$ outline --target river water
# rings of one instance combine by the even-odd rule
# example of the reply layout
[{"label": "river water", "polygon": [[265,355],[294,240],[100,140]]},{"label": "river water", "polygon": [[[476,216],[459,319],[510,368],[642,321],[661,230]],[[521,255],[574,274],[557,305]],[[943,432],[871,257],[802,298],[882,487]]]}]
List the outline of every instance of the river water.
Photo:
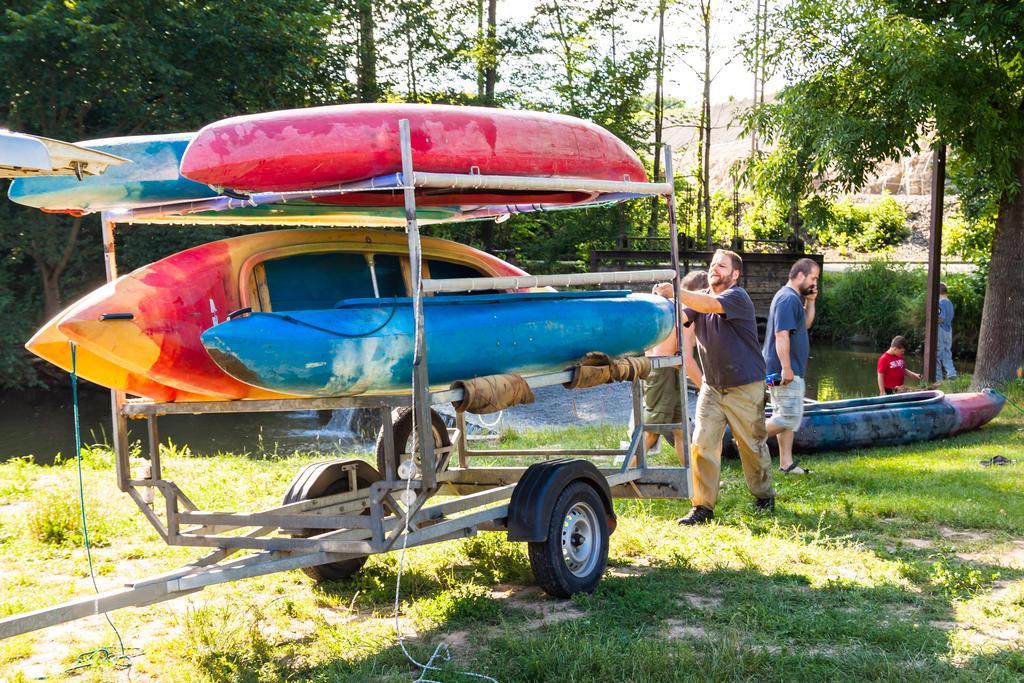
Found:
[{"label": "river water", "polygon": [[[289,454],[295,451],[318,451],[326,453],[373,449],[372,439],[353,432],[350,427],[351,411],[335,411],[332,415],[305,411],[288,413],[261,413],[226,415],[173,415],[159,418],[161,443],[172,442],[177,448],[189,448],[193,454],[212,455],[220,452],[247,453],[260,457]],[[66,390],[30,395],[13,392],[0,393],[0,461],[30,455],[38,462],[50,463],[58,454],[66,458],[74,453],[74,421],[70,382]],[[494,429],[563,426],[569,424],[622,424],[625,432],[631,409],[629,385],[623,383],[570,392],[558,386],[536,390],[537,403],[504,412]],[[832,400],[877,394],[875,364],[882,349],[812,345],[807,381],[809,399]],[[82,443],[110,443],[110,393],[85,388],[79,402]],[[146,441],[146,422],[130,420],[130,439]],[[919,372],[921,368],[921,358],[908,358],[908,367]],[[477,421],[492,424],[498,416],[481,416]],[[969,372],[972,365],[958,361],[958,370]]]}]

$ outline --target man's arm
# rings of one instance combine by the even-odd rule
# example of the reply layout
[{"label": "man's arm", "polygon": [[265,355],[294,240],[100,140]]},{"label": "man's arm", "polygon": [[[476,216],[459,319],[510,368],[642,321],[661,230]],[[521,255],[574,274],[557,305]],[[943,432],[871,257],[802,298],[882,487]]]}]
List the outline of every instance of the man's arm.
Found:
[{"label": "man's arm", "polygon": [[718,298],[712,295],[680,289],[679,294],[679,300],[682,305],[700,313],[711,313],[724,314],[724,310]]},{"label": "man's arm", "polygon": [[702,386],[703,378],[700,367],[694,353],[695,341],[694,332],[688,326],[683,333],[683,342],[684,350],[683,354],[686,364],[686,375],[695,385],[698,389]]},{"label": "man's arm", "polygon": [[816,308],[815,304],[817,295],[817,289],[813,293],[806,296],[805,295],[803,304],[806,318],[806,328],[811,329],[815,315]]},{"label": "man's arm", "polygon": [[781,366],[782,385],[786,385],[794,380],[794,373],[791,365],[790,348],[790,332],[786,330],[774,332],[776,353],[779,359]]},{"label": "man's arm", "polygon": [[906,374],[911,376],[917,380],[918,381],[922,380],[921,379],[921,375],[912,371],[907,368],[905,368],[905,372]]},{"label": "man's arm", "polygon": [[879,395],[885,395],[884,380],[884,373],[877,373],[877,382],[879,390]]}]

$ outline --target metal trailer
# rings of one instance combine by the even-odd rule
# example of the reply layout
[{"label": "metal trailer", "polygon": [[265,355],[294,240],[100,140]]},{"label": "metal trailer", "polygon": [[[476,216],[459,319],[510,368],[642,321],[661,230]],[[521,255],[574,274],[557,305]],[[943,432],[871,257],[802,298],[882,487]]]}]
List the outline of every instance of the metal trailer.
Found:
[{"label": "metal trailer", "polygon": [[[210,548],[212,552],[175,571],[125,584],[124,588],[0,619],[0,639],[128,606],[144,606],[202,590],[206,586],[299,568],[317,579],[339,580],[359,570],[369,555],[474,535],[481,530],[507,530],[509,540],[528,542],[530,560],[538,583],[549,593],[563,597],[595,588],[606,567],[609,534],[615,526],[612,498],[689,498],[691,489],[689,461],[682,467],[648,467],[642,432],[682,430],[688,445],[687,424],[643,424],[641,384],[633,382],[634,429],[628,449],[560,450],[477,450],[468,448],[464,415],[458,415],[453,446],[449,432],[430,407],[462,399],[462,389],[430,390],[423,326],[422,297],[425,293],[561,285],[622,284],[671,280],[678,295],[679,263],[673,184],[623,181],[421,173],[414,172],[408,122],[400,122],[402,171],[416,326],[412,395],[193,403],[162,403],[126,398],[123,392],[112,391],[115,467],[118,487],[130,496],[167,544]],[[667,197],[672,270],[450,280],[422,279],[420,244],[415,208],[415,188],[571,190]],[[356,407],[378,409],[383,421],[378,447],[378,470],[361,460],[336,460],[308,465],[297,474],[280,505],[255,512],[201,511],[175,483],[162,475],[157,419],[160,415],[315,410]],[[149,465],[142,477],[133,477],[129,467],[128,418],[147,420]],[[104,214],[102,222],[107,279],[117,278],[114,222],[144,222],[145,211]],[[482,456],[534,457],[541,460],[528,467],[473,467],[473,458]],[[532,388],[569,382],[570,370],[527,377]],[[676,367],[683,376],[685,359],[680,354],[652,359],[653,367]],[[622,456],[622,466],[598,469],[588,458]],[[666,177],[673,178],[671,148],[664,147]],[[680,382],[683,416],[687,415],[685,382]],[[437,493],[455,496],[428,505]],[[159,493],[164,503],[153,505],[154,493]],[[674,330],[682,350],[681,327]]]}]

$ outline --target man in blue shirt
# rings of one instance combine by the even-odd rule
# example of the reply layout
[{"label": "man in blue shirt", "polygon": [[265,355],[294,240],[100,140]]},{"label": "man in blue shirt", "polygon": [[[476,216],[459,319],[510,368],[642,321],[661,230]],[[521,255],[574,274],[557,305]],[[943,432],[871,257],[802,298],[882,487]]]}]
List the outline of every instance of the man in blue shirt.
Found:
[{"label": "man in blue shirt", "polygon": [[937,381],[941,381],[944,374],[946,379],[956,378],[957,373],[953,364],[952,349],[952,323],[954,316],[954,307],[952,302],[948,297],[948,289],[945,283],[939,283],[937,361],[935,377]]},{"label": "man in blue shirt", "polygon": [[775,494],[772,484],[771,459],[766,445],[764,380],[765,366],[758,343],[754,306],[748,294],[737,284],[742,271],[742,259],[733,252],[719,249],[713,256],[708,273],[710,288],[702,292],[679,291],[684,325],[694,330],[704,378],[696,405],[695,428],[691,450],[693,473],[693,508],[679,522],[685,526],[711,522],[720,487],[720,463],[723,435],[728,424],[738,445],[744,474],[748,488],[755,498],[755,510],[774,511]]},{"label": "man in blue shirt", "polygon": [[788,274],[788,283],[776,293],[770,307],[762,354],[765,360],[767,373],[781,375],[781,381],[769,389],[773,410],[772,417],[766,424],[768,437],[776,436],[779,447],[779,464],[781,472],[788,474],[805,474],[809,473],[793,460],[792,453],[795,432],[799,430],[803,412],[803,405],[806,387],[804,380],[809,352],[809,329],[813,323],[820,268],[814,260],[803,258],[794,263]]}]

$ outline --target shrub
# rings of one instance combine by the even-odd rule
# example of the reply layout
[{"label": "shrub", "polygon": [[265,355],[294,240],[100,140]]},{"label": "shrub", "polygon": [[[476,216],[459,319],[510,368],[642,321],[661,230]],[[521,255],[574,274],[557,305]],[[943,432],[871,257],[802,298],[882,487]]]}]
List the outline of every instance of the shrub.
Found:
[{"label": "shrub", "polygon": [[[913,347],[920,347],[924,340],[926,274],[923,269],[911,269],[899,264],[883,261],[873,261],[865,267],[843,273],[824,273],[816,318],[812,332],[816,337],[840,341],[856,336],[867,336],[879,347],[886,345],[897,334],[905,336]],[[984,275],[978,273],[968,274],[951,274],[944,277],[955,309],[954,326],[954,354],[972,356],[976,352],[985,287]]]},{"label": "shrub", "polygon": [[35,507],[28,520],[29,529],[33,537],[42,543],[56,546],[67,545],[79,545],[82,540],[79,511],[76,502],[65,495],[58,493],[50,493],[37,502]]},{"label": "shrub", "polygon": [[910,270],[897,264],[875,260],[864,267],[844,273],[824,273],[813,331],[815,335],[836,340],[845,340],[858,335],[867,335],[879,346],[887,344],[897,333],[907,337],[911,344],[917,344],[923,338],[905,319],[906,301],[924,288],[925,278],[921,270]]},{"label": "shrub", "polygon": [[858,206],[845,199],[830,205],[818,197],[811,197],[802,208],[807,233],[812,240],[825,247],[844,247],[863,252],[877,252],[898,245],[910,236],[906,211],[893,197],[885,196],[873,205]]}]

